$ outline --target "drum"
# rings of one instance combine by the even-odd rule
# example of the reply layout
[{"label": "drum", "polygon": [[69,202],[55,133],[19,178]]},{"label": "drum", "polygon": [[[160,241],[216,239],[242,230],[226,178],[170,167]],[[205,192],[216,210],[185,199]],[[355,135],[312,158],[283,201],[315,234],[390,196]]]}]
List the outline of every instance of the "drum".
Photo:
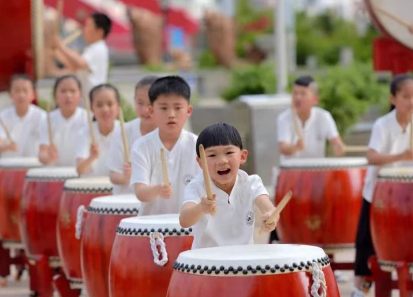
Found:
[{"label": "drum", "polygon": [[225,296],[250,297],[282,296],[295,297],[317,297],[321,296],[336,297],[340,296],[333,272],[329,263],[329,258],[322,249],[313,246],[276,244],[278,245],[253,245],[231,246],[197,249],[181,253],[174,264],[174,270],[166,297],[196,297]]},{"label": "drum", "polygon": [[87,212],[83,225],[81,239],[81,264],[84,284],[89,297],[109,297],[109,287],[108,282],[110,258],[112,248],[116,233],[116,229],[122,219],[137,215],[140,207],[140,202],[135,195],[130,194],[128,195],[117,195],[101,198],[93,199],[88,208]]},{"label": "drum", "polygon": [[78,209],[80,210],[79,215],[83,215],[83,208],[88,207],[93,198],[106,195],[111,195],[113,186],[108,177],[94,177],[92,178],[85,178],[71,179],[66,181],[63,188],[63,192],[60,203],[57,226],[57,246],[63,269],[73,288],[78,284],[82,283],[82,277],[80,261],[80,240],[75,237],[76,233],[76,225],[78,214]]},{"label": "drum", "polygon": [[280,172],[278,178],[275,201],[279,203],[287,191],[293,190],[293,197],[283,211],[278,224],[277,229],[283,243],[306,244],[320,246],[326,249],[353,247],[356,236],[358,221],[362,200],[362,192],[368,161],[364,158],[325,158],[323,159],[293,159],[287,160],[281,164]]},{"label": "drum", "polygon": [[193,238],[191,233],[192,229],[186,229],[179,227],[179,214],[171,214],[169,215],[147,216],[130,218],[122,220],[118,227],[112,250],[109,274],[110,297],[117,297],[147,296],[156,297],[163,297],[166,295],[170,278],[172,274],[174,262],[180,253],[190,249],[192,244]]},{"label": "drum", "polygon": [[18,222],[19,224],[20,213],[19,211],[25,177],[27,171],[31,168],[41,167],[42,165],[37,158],[5,158],[0,160],[0,241],[16,242],[15,243],[21,242],[21,239]]},{"label": "drum", "polygon": [[375,189],[370,211],[371,235],[379,263],[383,270],[391,270],[395,267],[397,262],[408,262],[413,269],[413,252],[412,248],[413,242],[413,234],[410,229],[413,224],[413,167],[405,167],[403,168],[384,168],[379,171],[378,179]]},{"label": "drum", "polygon": [[20,211],[21,218],[20,225],[20,229],[27,256],[41,255],[48,256],[52,261],[52,266],[59,264],[54,261],[58,261],[58,254],[56,233],[57,220],[58,212],[64,183],[66,180],[78,177],[78,175],[75,168],[67,167],[46,167],[48,168],[30,169],[27,173],[24,185],[22,201]]},{"label": "drum", "polygon": [[10,1],[0,1],[0,17],[1,21],[0,32],[0,39],[8,42],[0,42],[0,65],[2,65],[0,71],[0,92],[8,90],[10,79],[13,74],[20,73],[25,73],[36,79],[41,79],[43,76],[43,19],[43,0],[37,0],[25,1],[14,0]]}]

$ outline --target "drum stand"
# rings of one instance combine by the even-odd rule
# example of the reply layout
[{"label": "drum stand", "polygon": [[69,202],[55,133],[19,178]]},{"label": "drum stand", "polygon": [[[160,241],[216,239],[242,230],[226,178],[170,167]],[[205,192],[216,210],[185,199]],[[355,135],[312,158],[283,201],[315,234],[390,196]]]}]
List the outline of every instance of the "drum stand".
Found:
[{"label": "drum stand", "polygon": [[42,297],[52,297],[54,289],[58,292],[60,297],[79,297],[81,293],[81,289],[71,289],[70,284],[63,272],[61,268],[56,265],[52,264],[49,258],[43,255],[41,256],[36,256],[32,257],[28,260],[30,277],[30,284],[31,296]]},{"label": "drum stand", "polygon": [[[14,278],[19,281],[24,270],[25,259],[24,256],[24,252],[19,246],[11,245],[10,246],[6,243],[0,241],[0,286],[3,287],[7,285],[7,281],[6,279],[10,274],[10,265],[16,265],[17,270],[17,274]],[[11,257],[10,252],[12,249],[15,253],[15,256]]]},{"label": "drum stand", "polygon": [[[376,256],[369,257],[369,263],[370,269],[373,275],[373,280],[375,284],[375,297],[391,297],[391,293],[392,289],[399,289],[399,297],[412,297],[413,295],[412,266],[405,262],[392,263],[389,265],[383,265],[388,267],[387,269],[383,270],[380,265]],[[394,269],[397,273],[397,281],[392,281],[391,273]]]}]

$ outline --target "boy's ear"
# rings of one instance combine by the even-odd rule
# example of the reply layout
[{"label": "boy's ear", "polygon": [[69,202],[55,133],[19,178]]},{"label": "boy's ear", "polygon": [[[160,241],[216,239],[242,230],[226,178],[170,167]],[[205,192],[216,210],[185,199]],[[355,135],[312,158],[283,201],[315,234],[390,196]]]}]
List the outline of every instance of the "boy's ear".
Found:
[{"label": "boy's ear", "polygon": [[240,164],[245,164],[246,160],[247,162],[248,151],[245,149],[241,151],[241,155]]},{"label": "boy's ear", "polygon": [[188,111],[187,109],[188,113],[188,117],[191,116],[193,109],[193,108],[190,104],[188,107]]},{"label": "boy's ear", "polygon": [[153,104],[152,106],[151,104],[148,108],[148,112],[150,116],[151,115],[152,116],[154,112]]}]

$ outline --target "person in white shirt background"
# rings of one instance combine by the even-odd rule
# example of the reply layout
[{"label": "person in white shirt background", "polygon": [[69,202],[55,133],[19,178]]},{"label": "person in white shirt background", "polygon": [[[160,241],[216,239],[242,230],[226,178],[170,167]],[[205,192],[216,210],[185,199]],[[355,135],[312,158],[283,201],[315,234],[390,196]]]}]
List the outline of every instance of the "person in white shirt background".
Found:
[{"label": "person in white shirt background", "polygon": [[203,175],[201,172],[185,188],[184,200],[180,213],[180,225],[185,228],[193,227],[194,239],[192,249],[232,245],[238,245],[253,244],[254,224],[254,206],[257,205],[263,215],[263,222],[260,231],[269,232],[275,229],[279,216],[270,224],[266,224],[267,220],[275,210],[261,179],[258,175],[248,175],[245,171],[239,170],[240,166],[246,162],[248,153],[243,147],[240,135],[236,128],[226,123],[216,123],[204,129],[200,134],[196,143],[197,161],[202,169],[202,163],[200,159],[199,145],[204,145],[208,169],[210,174],[213,196],[211,201],[207,199]]},{"label": "person in white shirt background", "polygon": [[368,266],[368,259],[376,253],[373,246],[370,227],[370,209],[373,198],[374,189],[377,181],[377,176],[379,171],[382,166],[413,166],[413,150],[411,150],[409,145],[412,114],[413,110],[413,76],[405,74],[394,77],[390,85],[390,99],[391,103],[395,108],[385,115],[376,120],[372,129],[367,156],[369,164],[365,180],[365,184],[363,190],[363,201],[361,209],[357,233],[356,244],[355,270],[354,287],[351,297],[362,297],[366,295],[371,287],[371,283],[367,281],[367,277],[372,276]]},{"label": "person in white shirt background", "polygon": [[80,78],[82,85],[84,98],[88,98],[90,90],[95,86],[101,84],[106,83],[108,78],[109,62],[109,50],[105,41],[111,30],[112,24],[111,20],[106,14],[100,13],[92,13],[86,20],[83,29],[83,36],[85,41],[88,45],[84,50],[82,55],[64,45],[58,36],[55,36],[53,45],[55,50],[55,54],[68,72],[75,74]]},{"label": "person in white shirt background", "polygon": [[11,78],[9,90],[9,94],[12,101],[13,105],[3,110],[0,114],[0,118],[10,134],[11,141],[8,139],[6,131],[0,126],[0,152],[2,158],[11,157],[37,157],[39,148],[39,133],[38,128],[41,121],[45,119],[46,113],[40,108],[32,104],[35,97],[35,90],[34,83],[28,75],[24,74],[16,74]]},{"label": "person in white shirt background", "polygon": [[53,89],[54,98],[58,108],[50,112],[50,117],[53,141],[53,144],[50,143],[47,119],[45,119],[40,123],[39,132],[40,136],[39,145],[40,143],[39,158],[40,162],[46,165],[65,166],[76,166],[76,140],[79,130],[87,126],[87,115],[86,111],[78,106],[82,97],[81,88],[81,84],[78,78],[73,75],[66,75],[56,79]]},{"label": "person in white shirt background", "polygon": [[120,128],[120,124],[117,118],[119,113],[120,101],[120,94],[116,87],[110,84],[103,84],[93,87],[89,95],[91,110],[94,116],[93,129],[94,140],[93,141],[89,126],[85,127],[79,131],[76,150],[77,166],[77,171],[80,176],[105,176],[109,175],[109,170],[106,165],[106,161],[111,143],[114,140],[115,134]]},{"label": "person in white shirt background", "polygon": [[[134,100],[136,113],[138,118],[125,124],[125,132],[128,143],[128,149],[130,150],[133,144],[138,138],[151,132],[157,127],[153,116],[149,112],[150,107],[151,105],[148,94],[148,90],[158,77],[154,76],[148,76],[141,79],[135,86],[135,96]],[[113,195],[133,193],[133,191],[129,186],[131,171],[131,164],[125,160],[125,156],[121,132],[119,129],[111,142],[109,153],[107,160],[107,165],[110,172],[109,176],[111,181],[114,185],[113,190]]]},{"label": "person in white shirt background", "polygon": [[[132,174],[130,184],[134,189],[137,198],[142,202],[139,215],[178,214],[181,205],[185,187],[191,179],[201,171],[196,161],[196,153],[194,149],[196,142],[197,136],[183,129],[186,121],[192,113],[192,107],[190,103],[190,88],[186,81],[178,76],[166,76],[156,80],[149,89],[149,96],[151,104],[150,112],[159,128],[135,141],[131,150]],[[165,155],[170,185],[164,184],[160,148],[165,149]]]}]

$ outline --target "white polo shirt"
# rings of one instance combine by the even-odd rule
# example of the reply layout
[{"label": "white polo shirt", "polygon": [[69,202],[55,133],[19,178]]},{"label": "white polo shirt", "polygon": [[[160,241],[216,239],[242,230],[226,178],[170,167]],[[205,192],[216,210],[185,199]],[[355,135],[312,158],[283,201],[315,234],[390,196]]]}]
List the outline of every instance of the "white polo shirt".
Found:
[{"label": "white polo shirt", "polygon": [[[240,245],[253,244],[254,226],[254,207],[255,199],[261,195],[268,195],[267,191],[258,175],[248,175],[245,171],[239,170],[235,184],[230,195],[221,190],[211,181],[213,195],[216,194],[217,211],[214,216],[208,215],[203,215],[201,219],[193,226],[193,233],[194,237],[192,249],[233,245]],[[201,197],[206,194],[203,174],[201,173],[192,180],[185,189],[183,204],[193,202],[197,204],[201,202]]]},{"label": "white polo shirt", "polygon": [[[369,148],[374,150],[381,154],[398,154],[403,152],[409,148],[410,134],[410,125],[407,126],[404,132],[396,118],[396,110],[394,110],[378,119],[373,126],[369,144]],[[374,190],[377,180],[378,173],[382,166],[369,166],[366,174],[365,183],[363,190],[363,196],[367,201],[371,203],[373,199]],[[413,162],[407,161],[409,162],[396,162],[385,166],[388,167],[413,166]]]},{"label": "white polo shirt", "polygon": [[168,174],[172,189],[172,197],[168,199],[159,197],[150,202],[142,202],[139,215],[178,214],[181,206],[184,193],[184,187],[197,175],[202,172],[196,160],[196,146],[197,136],[190,132],[182,130],[180,137],[171,151],[168,151],[164,146],[159,136],[159,128],[140,138],[133,144],[131,152],[132,173],[130,185],[132,186],[137,183],[149,185],[160,185],[163,181],[163,177],[162,164],[160,154],[160,149],[164,147],[167,164]]},{"label": "white polo shirt", "polygon": [[109,58],[109,50],[105,41],[101,40],[92,44],[91,44],[85,48],[82,57],[87,63],[89,67],[90,71],[86,69],[82,69],[77,71],[77,75],[81,81],[82,85],[83,95],[85,99],[89,100],[89,91],[95,86],[107,82],[108,78]]},{"label": "white polo shirt", "polygon": [[[106,161],[109,157],[109,151],[111,143],[114,139],[116,134],[120,128],[120,123],[116,119],[115,123],[114,128],[107,136],[101,134],[98,128],[98,123],[93,121],[93,127],[94,133],[97,143],[99,147],[99,156],[92,164],[91,171],[86,173],[82,174],[82,177],[99,176],[109,176],[109,170],[106,165]],[[88,126],[79,131],[77,141],[76,154],[76,158],[88,159],[90,153],[91,139],[90,130]]]},{"label": "white polo shirt", "polygon": [[[18,116],[15,106],[13,105],[1,111],[0,117],[7,128],[13,141],[18,145],[18,152],[5,152],[1,154],[1,158],[20,157],[37,157],[39,149],[39,128],[40,122],[46,118],[46,112],[34,105],[30,105],[26,114],[22,117]],[[7,135],[0,125],[0,137],[4,143],[8,143]]]},{"label": "white polo shirt", "polygon": [[[326,140],[330,140],[340,135],[339,134],[334,120],[329,112],[319,107],[312,107],[310,116],[304,126],[301,120],[298,118],[299,125],[304,139],[305,149],[290,156],[280,155],[280,161],[290,158],[324,158],[326,154]],[[279,115],[278,120],[278,142],[284,142],[290,144],[294,144],[298,141],[291,109],[288,109]]]},{"label": "white polo shirt", "polygon": [[[59,108],[51,111],[50,116],[52,130],[54,143],[58,150],[59,157],[56,163],[52,164],[54,166],[67,166],[76,167],[76,154],[77,138],[79,131],[88,125],[87,114],[83,108],[78,107],[73,115],[68,119],[64,118]],[[39,145],[50,145],[47,121],[46,118],[41,122],[39,130],[40,138]]]},{"label": "white polo shirt", "polygon": [[[115,172],[119,173],[123,173],[123,168],[125,161],[126,163],[125,156],[122,136],[121,131],[120,129],[116,131],[111,143],[107,160],[107,166],[109,170]],[[141,129],[141,119],[138,118],[126,123],[125,124],[125,132],[128,143],[128,148],[130,152],[132,145],[136,140],[142,136]],[[128,185],[113,185],[113,195],[126,194],[134,194],[133,188]]]}]

